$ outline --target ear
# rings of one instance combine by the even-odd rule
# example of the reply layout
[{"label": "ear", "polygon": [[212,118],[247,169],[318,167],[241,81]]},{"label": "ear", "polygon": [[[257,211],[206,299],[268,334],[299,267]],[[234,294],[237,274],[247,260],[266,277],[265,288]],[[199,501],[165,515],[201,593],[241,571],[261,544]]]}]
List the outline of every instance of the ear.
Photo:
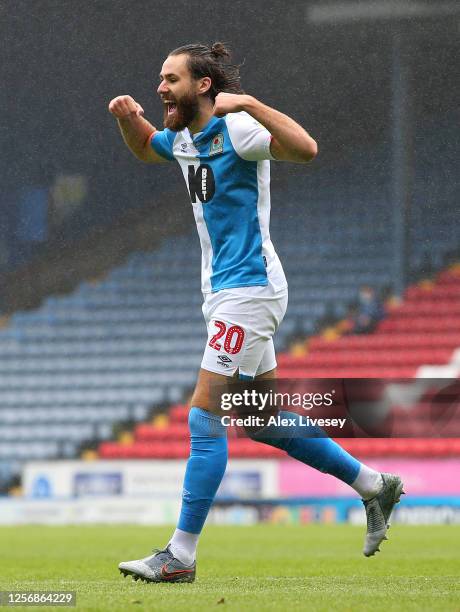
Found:
[{"label": "ear", "polygon": [[198,92],[196,92],[200,94],[204,94],[210,89],[212,81],[210,77],[204,77],[199,81]]}]

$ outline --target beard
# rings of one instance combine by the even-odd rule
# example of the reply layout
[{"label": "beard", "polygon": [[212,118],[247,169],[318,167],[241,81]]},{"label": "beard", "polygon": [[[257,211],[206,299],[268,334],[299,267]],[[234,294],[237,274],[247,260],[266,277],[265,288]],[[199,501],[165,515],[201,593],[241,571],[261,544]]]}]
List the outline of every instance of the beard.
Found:
[{"label": "beard", "polygon": [[164,127],[176,132],[184,130],[195,118],[199,110],[199,99],[197,94],[193,93],[184,94],[179,100],[169,97],[167,98],[176,103],[176,110],[172,113],[168,113],[168,105],[165,105],[164,114]]}]

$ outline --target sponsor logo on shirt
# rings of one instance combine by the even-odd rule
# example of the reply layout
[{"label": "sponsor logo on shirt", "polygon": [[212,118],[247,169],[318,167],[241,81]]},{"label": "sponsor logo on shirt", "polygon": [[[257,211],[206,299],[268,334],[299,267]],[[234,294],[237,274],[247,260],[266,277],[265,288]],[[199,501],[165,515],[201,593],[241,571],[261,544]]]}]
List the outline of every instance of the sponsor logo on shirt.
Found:
[{"label": "sponsor logo on shirt", "polygon": [[208,164],[204,164],[195,169],[193,165],[188,165],[188,182],[190,195],[192,203],[196,203],[196,197],[203,203],[205,203],[212,199],[215,193],[215,178],[211,166]]}]

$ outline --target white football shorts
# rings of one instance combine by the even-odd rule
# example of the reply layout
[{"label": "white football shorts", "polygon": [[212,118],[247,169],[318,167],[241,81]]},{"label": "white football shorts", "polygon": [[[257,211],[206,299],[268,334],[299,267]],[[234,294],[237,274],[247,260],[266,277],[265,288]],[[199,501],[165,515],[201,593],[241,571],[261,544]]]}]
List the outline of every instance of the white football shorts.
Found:
[{"label": "white football shorts", "polygon": [[265,287],[255,287],[224,289],[214,293],[205,294],[202,308],[208,331],[208,336],[201,367],[206,370],[232,377],[238,369],[240,376],[251,377],[257,376],[271,370],[276,367],[276,362],[273,336],[284,317],[288,301],[288,292],[287,288],[276,291],[270,284]]}]

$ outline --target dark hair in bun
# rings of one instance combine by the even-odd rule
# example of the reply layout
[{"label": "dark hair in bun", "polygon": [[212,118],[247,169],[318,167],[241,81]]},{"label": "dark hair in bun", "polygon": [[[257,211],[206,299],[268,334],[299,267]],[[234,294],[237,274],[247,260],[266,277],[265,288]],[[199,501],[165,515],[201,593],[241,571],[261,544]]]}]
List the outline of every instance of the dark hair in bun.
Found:
[{"label": "dark hair in bun", "polygon": [[210,50],[212,55],[217,59],[221,59],[226,58],[230,59],[231,55],[230,51],[226,47],[224,43],[220,42],[216,42],[211,46]]},{"label": "dark hair in bun", "polygon": [[184,54],[188,55],[188,67],[193,79],[199,79],[208,76],[211,80],[211,86],[208,92],[209,97],[214,101],[218,93],[223,92],[242,94],[244,93],[241,87],[239,74],[241,65],[231,64],[231,53],[225,43],[219,42],[215,42],[210,46],[202,44],[189,44],[178,48],[169,53],[170,56]]}]

